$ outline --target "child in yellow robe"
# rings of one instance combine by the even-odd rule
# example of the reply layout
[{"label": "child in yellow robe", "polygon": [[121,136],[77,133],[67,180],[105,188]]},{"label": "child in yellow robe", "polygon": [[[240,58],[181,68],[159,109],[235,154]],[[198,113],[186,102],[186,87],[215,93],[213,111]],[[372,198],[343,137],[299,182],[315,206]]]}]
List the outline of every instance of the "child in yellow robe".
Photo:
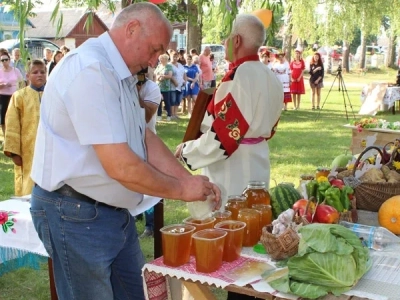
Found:
[{"label": "child in yellow robe", "polygon": [[43,61],[39,60],[33,60],[30,64],[26,79],[30,81],[30,85],[17,91],[12,95],[5,119],[5,125],[4,154],[12,159],[14,163],[15,179],[15,196],[21,196],[31,194],[33,183],[30,177],[37,130],[39,121],[40,111],[40,103],[46,80],[46,67]]}]

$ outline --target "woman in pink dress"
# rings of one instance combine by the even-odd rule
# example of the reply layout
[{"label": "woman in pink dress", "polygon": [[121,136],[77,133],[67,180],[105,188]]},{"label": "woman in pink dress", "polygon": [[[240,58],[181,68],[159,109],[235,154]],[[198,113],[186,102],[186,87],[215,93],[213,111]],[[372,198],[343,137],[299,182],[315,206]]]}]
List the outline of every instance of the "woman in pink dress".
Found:
[{"label": "woman in pink dress", "polygon": [[5,127],[5,118],[7,110],[10,100],[12,94],[17,90],[19,86],[19,82],[22,82],[23,80],[22,74],[20,72],[17,68],[11,67],[10,62],[10,56],[7,51],[0,54],[0,59],[2,67],[0,70],[0,119],[1,129],[4,137]]},{"label": "woman in pink dress", "polygon": [[295,59],[291,62],[290,66],[291,72],[291,84],[290,89],[291,93],[293,96],[293,101],[294,107],[292,108],[296,110],[300,108],[300,99],[302,94],[305,94],[304,80],[303,76],[303,72],[305,69],[305,65],[304,61],[301,56],[301,51],[297,49],[295,51]]}]

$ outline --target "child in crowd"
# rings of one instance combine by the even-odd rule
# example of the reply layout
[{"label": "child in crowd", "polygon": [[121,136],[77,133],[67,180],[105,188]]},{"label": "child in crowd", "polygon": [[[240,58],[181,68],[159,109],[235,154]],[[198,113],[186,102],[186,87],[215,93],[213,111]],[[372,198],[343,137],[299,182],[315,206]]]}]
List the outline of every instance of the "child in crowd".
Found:
[{"label": "child in crowd", "polygon": [[27,75],[30,85],[17,91],[12,95],[5,120],[6,124],[4,146],[4,154],[12,159],[14,163],[15,179],[15,196],[21,196],[30,194],[33,186],[33,182],[30,177],[34,149],[37,129],[39,123],[40,107],[40,103],[46,80],[46,74],[47,72],[45,64],[42,60],[34,60],[30,63]]}]

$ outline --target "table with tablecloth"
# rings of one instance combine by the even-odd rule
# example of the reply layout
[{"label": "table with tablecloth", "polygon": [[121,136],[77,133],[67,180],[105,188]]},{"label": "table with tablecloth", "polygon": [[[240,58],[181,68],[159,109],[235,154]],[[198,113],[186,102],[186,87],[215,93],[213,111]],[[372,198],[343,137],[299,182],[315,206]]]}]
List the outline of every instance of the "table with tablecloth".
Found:
[{"label": "table with tablecloth", "polygon": [[29,209],[30,209],[30,203],[25,198],[0,201],[0,224],[1,228],[0,233],[0,275],[18,268],[21,267],[29,267],[38,268],[40,262],[47,261],[47,253],[33,225]]},{"label": "table with tablecloth", "polygon": [[[254,252],[252,248],[243,248],[241,257],[237,260],[231,263],[223,263],[222,267],[217,271],[208,274],[196,272],[194,256],[190,257],[190,262],[182,266],[174,268],[164,265],[162,257],[146,264],[142,270],[144,282],[146,298],[149,300],[162,300],[171,299],[168,282],[169,278],[178,278],[189,290],[194,290],[197,294],[195,300],[210,300],[215,299],[208,289],[211,286],[253,296],[255,296],[265,299],[300,299],[296,296],[287,294],[276,291],[270,286],[264,276],[272,268],[276,268],[276,262],[272,260],[265,254],[259,254]],[[400,259],[396,253],[375,252],[371,250],[371,256],[373,264],[371,268],[361,279],[354,288],[337,299],[360,299],[359,297],[374,300],[396,300],[400,299]],[[332,299],[330,295],[323,299]]]},{"label": "table with tablecloth", "polygon": [[[374,115],[378,110],[387,110],[392,109],[393,114],[395,114],[396,101],[400,101],[400,86],[391,86],[387,83],[379,83],[375,82],[364,86],[361,93],[360,98],[362,105],[360,110],[360,114],[370,114]],[[363,106],[367,105],[372,108],[363,109]],[[372,113],[363,113],[366,111]]]}]

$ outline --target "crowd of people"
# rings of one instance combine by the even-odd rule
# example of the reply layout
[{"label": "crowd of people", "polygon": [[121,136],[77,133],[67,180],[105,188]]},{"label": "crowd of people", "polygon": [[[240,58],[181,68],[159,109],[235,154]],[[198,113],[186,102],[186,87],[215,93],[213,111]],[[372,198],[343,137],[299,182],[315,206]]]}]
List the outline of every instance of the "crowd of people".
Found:
[{"label": "crowd of people", "polygon": [[[289,63],[286,58],[286,54],[282,52],[275,54],[269,51],[267,47],[261,46],[258,53],[261,62],[268,66],[276,75],[283,85],[284,96],[283,101],[284,105],[283,110],[285,111],[288,109],[287,104],[293,101],[293,110],[297,110],[300,109],[301,95],[305,94],[304,76],[306,72],[305,69],[305,63],[302,57],[302,51],[299,49],[295,49],[295,58]],[[309,79],[309,84],[312,92],[311,101],[312,107],[311,105],[311,110],[320,109],[321,88],[323,88],[324,68],[321,56],[318,52],[315,52],[310,62]]]},{"label": "crowd of people", "polygon": [[0,73],[0,115],[1,127],[4,139],[2,146],[4,154],[12,159],[14,164],[14,187],[16,196],[21,196],[30,194],[33,187],[33,182],[30,177],[34,147],[39,119],[41,97],[46,83],[46,79],[55,66],[69,50],[67,46],[62,46],[62,50],[52,52],[48,47],[43,50],[44,58],[31,60],[26,63],[22,61],[20,49],[14,48],[11,54],[5,49],[0,49],[0,58],[1,62]]}]

